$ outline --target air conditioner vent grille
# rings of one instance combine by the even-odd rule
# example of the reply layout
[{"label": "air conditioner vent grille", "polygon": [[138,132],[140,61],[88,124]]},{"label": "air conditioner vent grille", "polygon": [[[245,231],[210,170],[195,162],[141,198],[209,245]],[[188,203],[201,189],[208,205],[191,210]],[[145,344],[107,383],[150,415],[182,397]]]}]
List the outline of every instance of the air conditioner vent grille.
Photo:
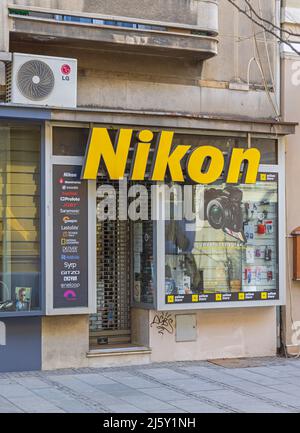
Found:
[{"label": "air conditioner vent grille", "polygon": [[53,90],[55,84],[55,80],[53,72],[49,66],[45,62],[38,60],[31,60],[24,63],[20,68],[17,75],[17,83],[19,90],[23,96],[33,101],[37,101],[42,100],[46,98],[50,95]]},{"label": "air conditioner vent grille", "polygon": [[12,98],[12,64],[11,62],[7,62],[6,65],[6,102],[10,103]]}]

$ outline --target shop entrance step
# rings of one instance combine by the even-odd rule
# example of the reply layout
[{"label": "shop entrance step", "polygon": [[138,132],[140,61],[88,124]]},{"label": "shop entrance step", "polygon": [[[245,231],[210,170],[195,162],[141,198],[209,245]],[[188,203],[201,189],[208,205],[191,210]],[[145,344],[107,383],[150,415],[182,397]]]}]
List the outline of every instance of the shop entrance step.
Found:
[{"label": "shop entrance step", "polygon": [[89,367],[95,368],[104,367],[123,366],[134,365],[138,365],[149,364],[151,361],[151,349],[146,346],[139,346],[131,344],[127,345],[110,345],[104,346],[100,349],[90,349],[87,353],[87,358]]}]

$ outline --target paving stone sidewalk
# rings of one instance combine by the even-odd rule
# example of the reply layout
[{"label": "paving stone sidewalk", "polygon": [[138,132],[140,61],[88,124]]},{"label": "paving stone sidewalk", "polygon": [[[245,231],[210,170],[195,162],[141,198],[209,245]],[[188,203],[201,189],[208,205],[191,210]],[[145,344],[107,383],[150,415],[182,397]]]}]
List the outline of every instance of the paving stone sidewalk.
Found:
[{"label": "paving stone sidewalk", "polygon": [[73,369],[43,372],[9,373],[0,373],[0,413],[32,412],[75,413],[163,413],[208,413],[235,412],[239,413],[256,412],[270,413],[287,412],[300,412],[300,359],[264,358],[253,360],[239,361],[226,367],[208,362],[185,362],[156,364],[115,368],[91,369]]}]

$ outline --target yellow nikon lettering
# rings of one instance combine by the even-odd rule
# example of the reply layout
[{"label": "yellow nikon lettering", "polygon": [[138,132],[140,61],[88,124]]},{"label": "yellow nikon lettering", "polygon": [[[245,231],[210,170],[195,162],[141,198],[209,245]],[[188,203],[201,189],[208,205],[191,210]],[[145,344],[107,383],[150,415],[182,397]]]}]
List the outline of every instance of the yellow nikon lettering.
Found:
[{"label": "yellow nikon lettering", "polygon": [[149,154],[151,146],[151,142],[153,139],[153,132],[145,130],[139,133],[139,138],[140,142],[137,145],[134,163],[131,175],[131,180],[137,181],[145,179],[146,170]]},{"label": "yellow nikon lettering", "polygon": [[[187,160],[185,169],[190,179],[198,184],[210,184],[219,179],[224,169],[224,181],[231,184],[244,183],[251,184],[256,182],[260,161],[260,151],[254,148],[246,149],[233,149],[228,158],[227,167],[224,167],[225,163],[223,154],[221,150],[212,146],[202,146],[194,149],[189,145],[178,145],[172,148],[174,132],[170,131],[162,131],[159,138],[152,163],[152,172],[150,177],[151,181],[165,181],[168,169],[172,182],[184,182],[184,176],[182,162],[188,151],[192,150]],[[106,128],[95,127],[92,131],[87,149],[84,167],[82,173],[82,179],[96,180],[98,174],[99,166],[103,161],[110,180],[117,180],[124,178],[130,147],[134,138],[132,129],[120,129],[115,143],[113,144]],[[145,179],[150,152],[154,137],[153,131],[143,130],[138,134],[135,146],[135,155],[129,175],[129,179],[136,181]],[[243,176],[241,180],[241,167],[244,162]]]},{"label": "yellow nikon lettering", "polygon": [[[221,175],[223,170],[224,164],[224,158],[221,150],[211,146],[203,146],[194,150],[189,159],[188,164],[188,173],[190,178],[194,181],[200,184],[209,184],[215,182]],[[206,159],[209,159],[209,165],[208,170],[203,174],[202,169],[204,163]]]},{"label": "yellow nikon lettering", "polygon": [[102,157],[105,164],[110,180],[118,180],[124,178],[126,165],[128,157],[133,130],[127,129],[121,129],[118,135],[116,150],[114,150],[114,147],[106,128],[93,128],[89,144],[88,145],[86,162],[84,168],[82,176],[83,179],[96,179],[98,172],[100,162]]},{"label": "yellow nikon lettering", "polygon": [[255,148],[248,149],[246,150],[236,148],[232,150],[231,154],[229,167],[227,175],[227,183],[230,183],[234,184],[238,183],[241,169],[242,162],[246,162],[246,166],[244,170],[244,177],[243,181],[248,184],[252,184],[256,182],[260,161],[261,154],[259,150]]},{"label": "yellow nikon lettering", "polygon": [[161,134],[155,160],[155,163],[151,179],[154,181],[162,181],[165,179],[167,167],[168,167],[170,172],[171,178],[174,182],[184,182],[184,177],[182,172],[181,161],[191,146],[187,145],[177,145],[174,149],[170,155],[174,133],[175,132],[163,131]]}]

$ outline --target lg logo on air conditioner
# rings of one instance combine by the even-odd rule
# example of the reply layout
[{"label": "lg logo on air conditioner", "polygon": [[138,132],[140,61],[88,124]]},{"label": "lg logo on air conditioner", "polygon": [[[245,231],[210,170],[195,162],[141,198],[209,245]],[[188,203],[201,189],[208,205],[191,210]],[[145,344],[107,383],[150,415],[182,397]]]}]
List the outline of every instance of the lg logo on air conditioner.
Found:
[{"label": "lg logo on air conditioner", "polygon": [[71,68],[69,64],[64,64],[61,66],[62,80],[65,81],[69,81],[70,79]]},{"label": "lg logo on air conditioner", "polygon": [[6,346],[6,327],[5,323],[0,321],[0,346]]},{"label": "lg logo on air conditioner", "polygon": [[292,65],[292,72],[293,70],[292,77],[292,84],[295,86],[300,86],[300,61],[294,61]]}]

